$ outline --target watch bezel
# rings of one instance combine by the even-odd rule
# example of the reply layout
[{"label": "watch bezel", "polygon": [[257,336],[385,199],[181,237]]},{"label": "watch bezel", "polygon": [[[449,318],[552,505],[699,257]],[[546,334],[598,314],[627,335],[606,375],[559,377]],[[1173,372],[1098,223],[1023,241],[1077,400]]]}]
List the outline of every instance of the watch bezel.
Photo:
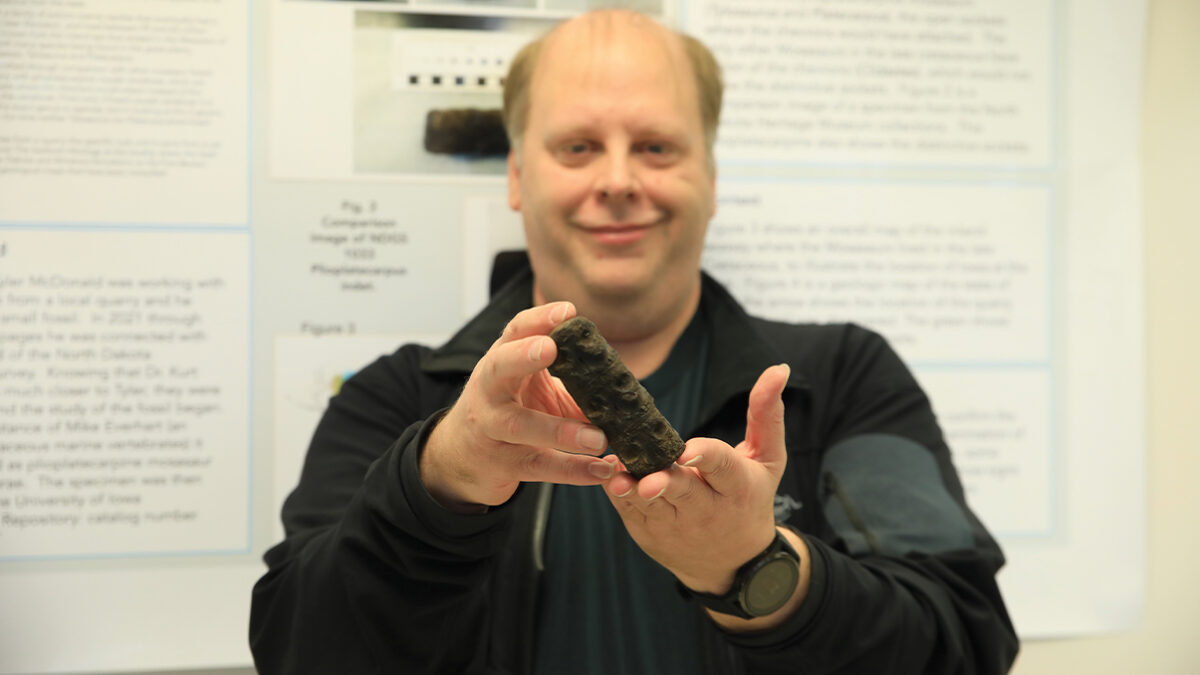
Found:
[{"label": "watch bezel", "polygon": [[[740,590],[738,600],[741,607],[752,617],[766,616],[777,611],[787,603],[799,582],[799,567],[797,559],[789,555],[786,551],[780,550],[770,555],[752,570]],[[770,601],[759,605],[752,600],[758,589],[757,587],[772,580],[764,576],[768,573],[775,574],[774,570],[768,568],[779,568],[787,572],[786,577],[781,584],[775,584],[782,588],[779,592],[772,591]]]},{"label": "watch bezel", "polygon": [[[721,595],[701,593],[691,590],[679,583],[680,590],[687,596],[693,597],[704,606],[715,611],[745,619],[757,618],[777,611],[787,603],[799,582],[800,568],[800,559],[799,555],[780,531],[776,529],[776,537],[764,550],[741,566],[735,574],[734,584],[729,591]],[[749,592],[763,569],[776,562],[782,562],[792,571],[789,591],[780,593],[776,601],[757,607],[751,607],[749,601]]]}]

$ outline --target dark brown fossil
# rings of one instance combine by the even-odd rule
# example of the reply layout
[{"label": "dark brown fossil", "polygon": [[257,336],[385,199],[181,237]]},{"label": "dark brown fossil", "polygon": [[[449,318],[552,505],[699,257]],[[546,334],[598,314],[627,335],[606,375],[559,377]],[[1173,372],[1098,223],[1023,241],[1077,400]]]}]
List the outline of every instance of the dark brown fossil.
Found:
[{"label": "dark brown fossil", "polygon": [[483,109],[461,108],[457,109],[434,109],[427,112],[423,143],[426,151],[435,154],[447,154],[470,158],[503,157],[509,152],[509,145],[499,109]]},{"label": "dark brown fossil", "polygon": [[557,326],[550,334],[557,344],[557,357],[548,370],[559,378],[590,421],[605,432],[610,446],[634,477],[639,478],[670,466],[684,450],[684,442],[655,406],[652,397],[633,375],[591,321],[583,317],[576,317]]}]

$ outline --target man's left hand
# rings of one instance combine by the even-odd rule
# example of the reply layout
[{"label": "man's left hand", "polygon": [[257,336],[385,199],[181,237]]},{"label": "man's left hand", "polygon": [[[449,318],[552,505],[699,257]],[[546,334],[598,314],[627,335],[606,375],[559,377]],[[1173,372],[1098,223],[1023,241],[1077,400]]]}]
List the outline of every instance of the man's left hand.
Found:
[{"label": "man's left hand", "polygon": [[685,451],[671,467],[636,480],[626,472],[617,472],[604,488],[632,537],[645,552],[670,571],[689,589],[706,593],[725,593],[731,588],[737,568],[765,549],[775,536],[774,499],[787,459],[784,431],[784,408],[781,395],[791,371],[785,364],[765,369],[750,393],[745,440],[735,447],[713,438],[693,438],[687,442]]}]

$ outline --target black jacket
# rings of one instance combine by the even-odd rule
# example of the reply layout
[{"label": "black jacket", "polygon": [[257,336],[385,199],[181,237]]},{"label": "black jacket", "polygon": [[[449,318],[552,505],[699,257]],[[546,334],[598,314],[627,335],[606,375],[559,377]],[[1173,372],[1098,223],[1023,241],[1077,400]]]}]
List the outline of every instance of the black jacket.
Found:
[{"label": "black jacket", "polygon": [[[702,296],[710,341],[704,397],[696,428],[684,437],[711,436],[735,445],[744,438],[748,391],[767,366],[786,361],[793,371],[784,395],[789,459],[776,501],[776,515],[803,534],[813,558],[811,591],[796,616],[765,635],[729,635],[706,623],[705,658],[712,673],[1001,673],[1009,670],[1018,644],[994,579],[1004,556],[965,504],[959,480],[926,396],[882,337],[854,325],[792,325],[749,317],[718,283],[705,275]],[[436,504],[420,484],[417,459],[424,440],[441,413],[457,398],[466,377],[511,317],[530,303],[532,278],[526,270],[494,298],[491,304],[439,350],[409,344],[373,363],[348,380],[330,404],[314,436],[299,484],[283,506],[287,538],[264,556],[269,570],[253,590],[250,642],[259,673],[528,673],[532,650],[542,528],[552,495],[550,485],[525,484],[510,502],[483,515],[455,515]]]}]

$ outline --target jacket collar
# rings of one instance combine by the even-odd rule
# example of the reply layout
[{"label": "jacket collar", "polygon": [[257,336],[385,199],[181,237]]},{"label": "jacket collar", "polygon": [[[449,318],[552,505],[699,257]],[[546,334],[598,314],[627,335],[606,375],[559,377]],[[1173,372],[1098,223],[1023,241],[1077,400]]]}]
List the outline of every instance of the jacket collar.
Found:
[{"label": "jacket collar", "polygon": [[517,313],[532,306],[533,288],[533,277],[531,268],[527,264],[520,269],[495,293],[487,306],[464,326],[442,346],[427,354],[421,364],[424,371],[430,373],[453,373],[470,374],[477,362],[487,351],[500,335],[507,324]]},{"label": "jacket collar", "polygon": [[[756,324],[763,321],[750,316],[720,283],[702,271],[702,297],[710,338],[707,375],[705,382],[704,406],[698,419],[702,423],[708,420],[733,398],[745,398],[765,368],[785,362],[785,355],[764,339]],[[787,389],[809,389],[808,380],[804,374],[796,371],[796,364],[792,364],[793,370],[787,384]]]},{"label": "jacket collar", "polygon": [[[784,355],[766,341],[755,327],[755,322],[719,282],[702,271],[702,303],[710,341],[708,371],[705,381],[704,406],[698,421],[703,422],[715,415],[730,399],[748,394],[761,372],[770,366],[784,361]],[[422,362],[422,369],[428,373],[456,374],[467,375],[500,335],[504,327],[515,314],[532,306],[533,288],[533,271],[526,265],[495,293],[490,303],[442,346],[426,355]],[[788,389],[808,389],[807,381],[803,374],[794,370],[788,382]]]}]

